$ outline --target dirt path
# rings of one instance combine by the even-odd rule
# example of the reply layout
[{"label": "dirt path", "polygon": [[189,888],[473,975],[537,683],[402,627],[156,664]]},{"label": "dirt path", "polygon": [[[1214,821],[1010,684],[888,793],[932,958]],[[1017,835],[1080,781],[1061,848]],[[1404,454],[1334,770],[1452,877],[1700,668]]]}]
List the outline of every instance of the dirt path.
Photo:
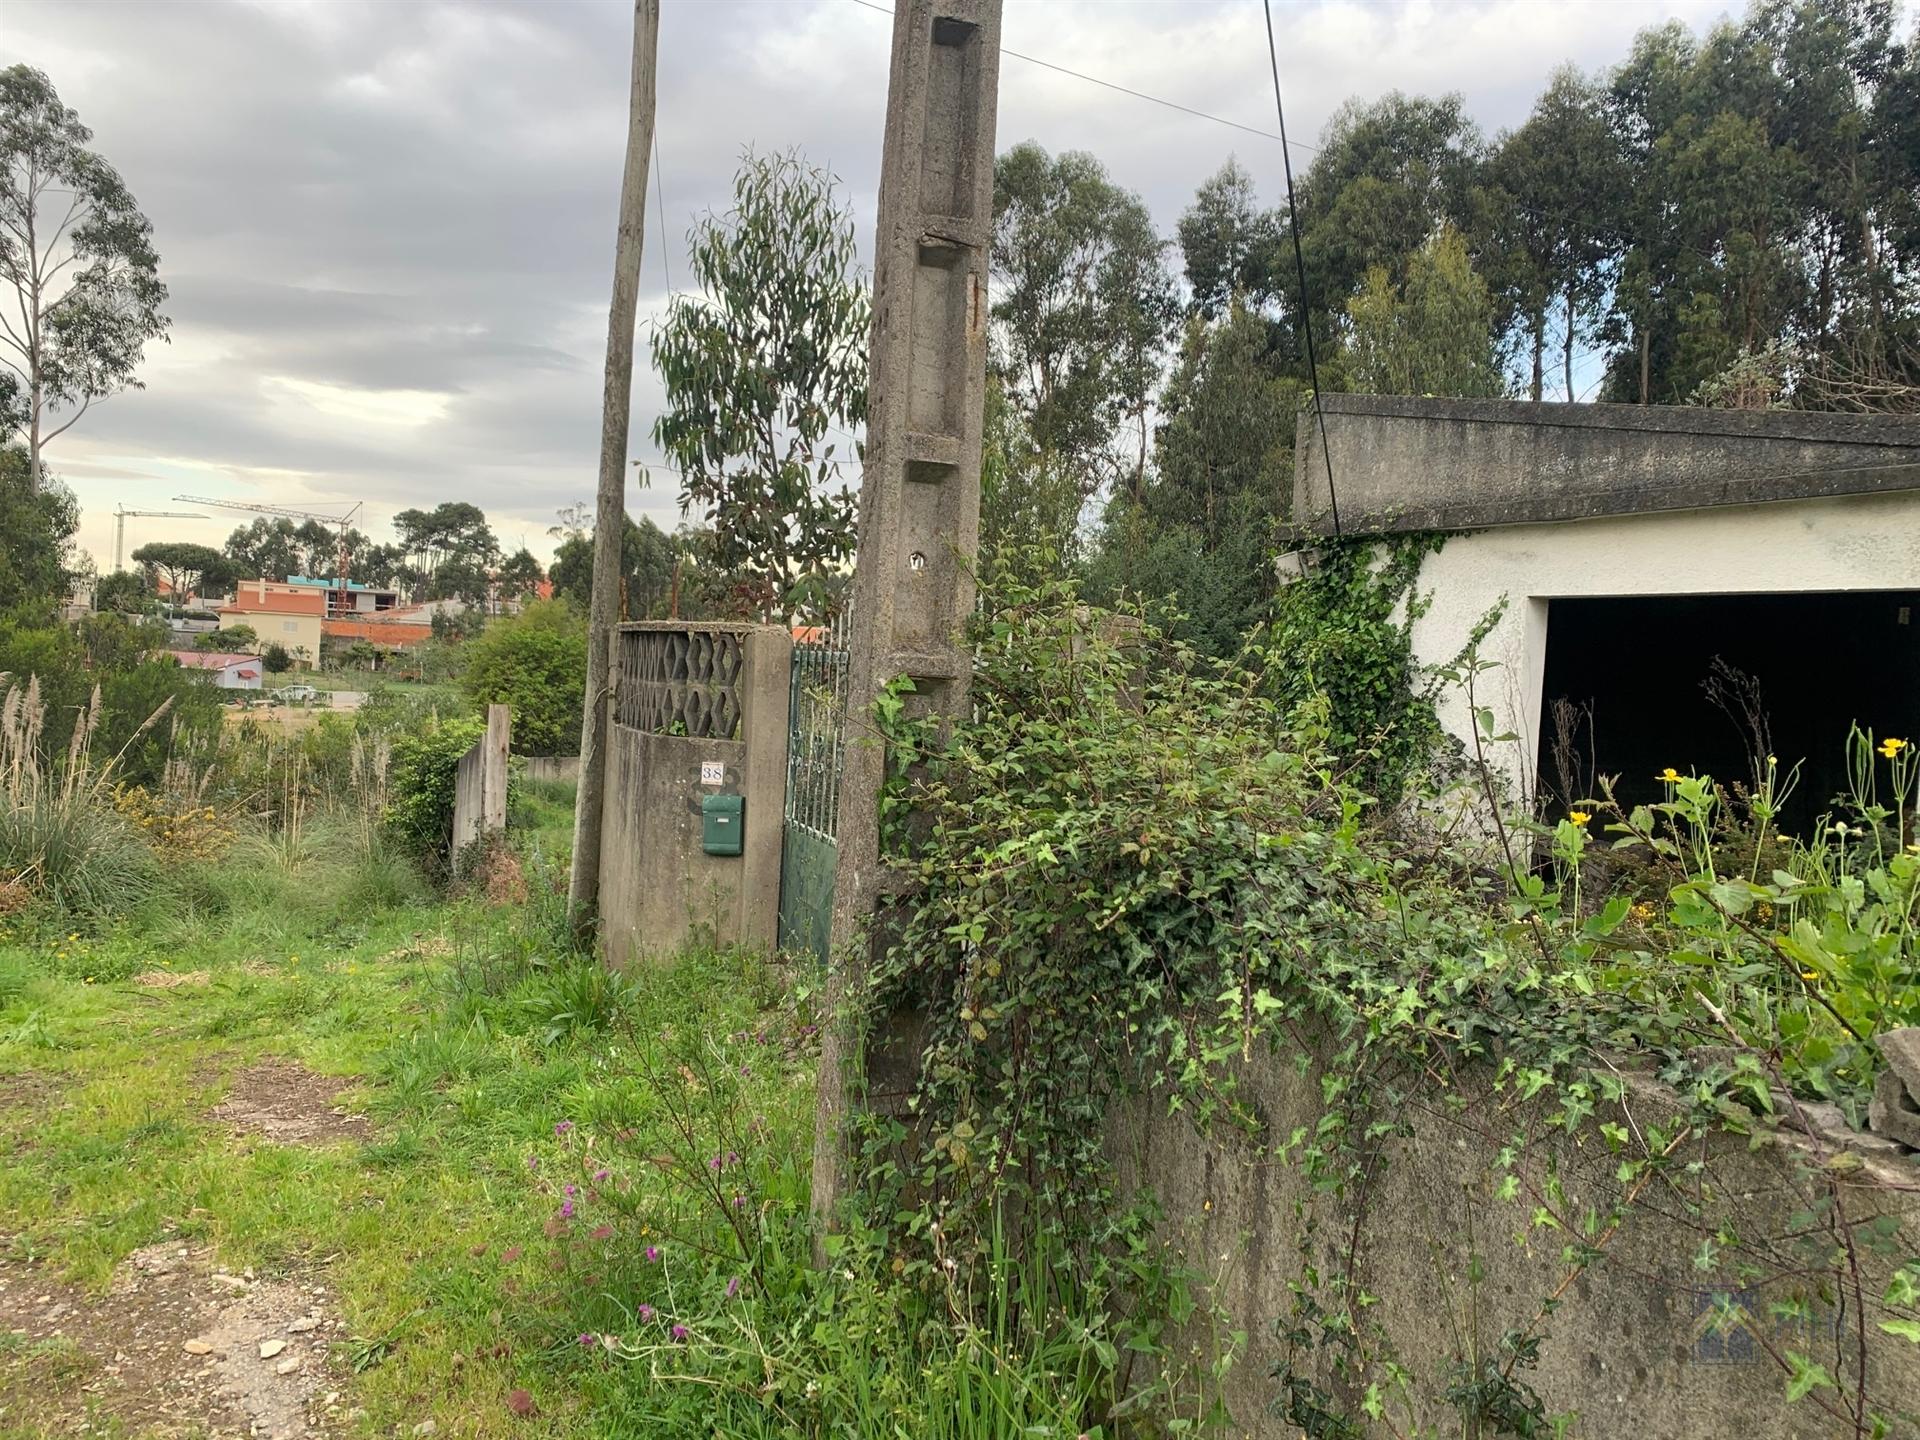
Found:
[{"label": "dirt path", "polygon": [[[15,1435],[202,1436],[278,1440],[346,1433],[353,1418],[342,1395],[342,1369],[328,1348],[343,1336],[332,1294],[316,1275],[265,1278],[219,1267],[210,1249],[169,1239],[134,1252],[118,1266],[105,1296],[89,1296],[31,1262],[0,1257],[0,1433]],[[365,1122],[333,1104],[341,1085],[286,1060],[268,1059],[237,1073],[208,1119],[237,1130],[257,1133],[276,1143],[317,1144],[362,1136]]]}]

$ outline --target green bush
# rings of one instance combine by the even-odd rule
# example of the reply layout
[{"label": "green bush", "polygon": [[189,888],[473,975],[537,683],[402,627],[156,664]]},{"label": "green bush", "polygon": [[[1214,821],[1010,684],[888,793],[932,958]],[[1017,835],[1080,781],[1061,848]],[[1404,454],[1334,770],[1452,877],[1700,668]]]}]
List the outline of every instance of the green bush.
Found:
[{"label": "green bush", "polygon": [[289,671],[293,666],[293,661],[286,648],[276,642],[268,644],[262,653],[262,661],[265,668],[269,673],[280,674]]},{"label": "green bush", "polygon": [[433,717],[417,732],[396,737],[393,742],[385,829],[394,842],[433,873],[441,873],[448,864],[459,760],[485,735],[484,723],[470,718],[443,720]]},{"label": "green bush", "polygon": [[516,753],[539,756],[578,754],[584,705],[586,666],[586,625],[563,600],[530,603],[519,615],[495,619],[467,648],[467,665],[460,684],[477,706],[503,702],[512,708],[513,748]]},{"label": "green bush", "polygon": [[[1551,823],[1501,809],[1499,787],[1484,773],[1486,836],[1419,838],[1382,819],[1351,777],[1356,753],[1392,758],[1405,658],[1397,643],[1354,656],[1332,629],[1344,613],[1359,635],[1400,634],[1369,556],[1349,552],[1280,629],[1282,645],[1229,666],[1081,607],[1069,588],[1005,596],[978,617],[970,714],[946,735],[914,716],[904,684],[885,691],[873,717],[890,750],[881,842],[912,896],[909,918],[860,995],[869,1026],[905,1009],[925,1016],[908,1121],[875,1116],[862,1171],[901,1272],[933,1282],[950,1262],[963,1274],[1006,1246],[1005,1216],[1024,1216],[1013,1254],[1070,1254],[1069,1278],[1097,1292],[1101,1266],[1130,1263],[1108,1122],[1119,1102],[1240,1132],[1270,1161],[1300,1173],[1300,1264],[1279,1321],[1278,1412],[1294,1431],[1335,1438],[1373,1433],[1340,1392],[1378,1375],[1366,1415],[1446,1403],[1460,1412],[1459,1433],[1546,1436],[1557,1422],[1524,1374],[1551,1335],[1559,1297],[1606,1258],[1642,1210],[1694,1228],[1696,1284],[1828,1297],[1842,1313],[1886,1313],[1885,1333],[1920,1337],[1920,1286],[1871,1274],[1863,1254],[1912,1254],[1911,1231],[1873,1217],[1890,1199],[1853,1156],[1779,1146],[1810,1219],[1804,1244],[1741,1232],[1748,1216],[1729,1204],[1748,1146],[1704,1143],[1803,1123],[1803,1097],[1834,1101],[1858,1123],[1884,1062],[1876,1037],[1920,1020],[1920,746],[1858,730],[1849,745],[1850,790],[1809,842],[1782,835],[1776,822],[1794,773],[1771,757],[1740,787],[1670,768],[1661,804],[1625,807],[1605,793]],[[1492,1345],[1474,1335],[1436,1371],[1415,1372],[1330,1235],[1364,1246],[1362,1222],[1418,1118],[1443,1120],[1495,1159],[1472,1204],[1530,1257],[1559,1249],[1558,1276],[1514,1312],[1526,1321]],[[1804,1408],[1882,1434],[1899,1396],[1870,1376],[1863,1329],[1832,1372],[1794,1351],[1767,1354]],[[1316,1075],[1319,1104],[1283,1127],[1240,1080],[1255,1057]],[[1436,1269],[1481,1286],[1488,1264],[1472,1228],[1433,1243]],[[1604,1152],[1613,1187],[1571,1197],[1559,1171],[1572,1143]],[[1337,697],[1294,683],[1299,643],[1331,662],[1314,676],[1353,683]],[[1120,1340],[1157,1363],[1182,1353],[1165,1329]],[[1488,667],[1469,648],[1450,676],[1468,695]],[[1144,1323],[1167,1309],[1129,1296],[1107,1310]],[[1629,1092],[1632,1071],[1666,1086],[1656,1101]],[[1622,852],[1635,868],[1610,872],[1597,858]]]}]

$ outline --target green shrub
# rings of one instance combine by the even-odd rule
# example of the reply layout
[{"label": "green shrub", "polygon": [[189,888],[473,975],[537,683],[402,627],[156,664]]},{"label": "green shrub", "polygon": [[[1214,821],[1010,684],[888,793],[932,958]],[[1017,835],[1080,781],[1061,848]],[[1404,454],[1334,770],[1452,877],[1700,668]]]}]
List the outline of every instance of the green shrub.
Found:
[{"label": "green shrub", "polygon": [[516,753],[539,756],[578,754],[584,706],[586,666],[586,631],[584,623],[563,600],[530,603],[519,615],[495,619],[467,648],[466,669],[461,682],[466,694],[478,705],[504,703],[512,707],[513,747]]},{"label": "green shrub", "polygon": [[385,831],[403,852],[422,862],[431,873],[441,873],[448,864],[459,760],[485,735],[485,724],[474,719],[441,720],[434,716],[417,732],[396,737],[393,741]]}]

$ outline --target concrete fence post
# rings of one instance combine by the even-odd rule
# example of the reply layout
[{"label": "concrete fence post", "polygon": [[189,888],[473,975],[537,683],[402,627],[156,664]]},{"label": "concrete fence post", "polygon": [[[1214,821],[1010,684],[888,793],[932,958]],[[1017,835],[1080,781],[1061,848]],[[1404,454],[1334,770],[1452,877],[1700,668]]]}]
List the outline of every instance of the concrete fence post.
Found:
[{"label": "concrete fence post", "polygon": [[505,831],[507,821],[507,801],[511,731],[511,708],[504,704],[489,704],[487,712],[486,733],[483,740],[482,799],[480,826],[482,834]]},{"label": "concrete fence post", "polygon": [[986,288],[991,228],[1001,0],[900,0],[896,7],[877,223],[867,428],[853,597],[832,941],[825,995],[830,1020],[822,1034],[812,1198],[815,1216],[830,1221],[842,1192],[846,1157],[843,1130],[858,1039],[847,1031],[847,1000],[861,990],[872,950],[888,927],[887,875],[878,835],[879,795],[886,779],[884,747],[872,733],[872,706],[883,689],[903,678],[911,683],[910,713],[948,719],[964,714],[971,662],[959,635],[974,602],[973,562],[977,551],[988,306]]}]

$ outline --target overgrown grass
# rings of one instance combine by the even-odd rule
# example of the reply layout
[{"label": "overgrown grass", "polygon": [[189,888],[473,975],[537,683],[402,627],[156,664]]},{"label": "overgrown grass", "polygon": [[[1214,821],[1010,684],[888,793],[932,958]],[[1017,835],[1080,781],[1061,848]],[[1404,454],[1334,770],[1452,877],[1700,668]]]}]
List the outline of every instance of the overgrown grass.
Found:
[{"label": "overgrown grass", "polygon": [[[628,1036],[668,1026],[750,1028],[772,1017],[782,989],[761,963],[733,954],[697,954],[675,969],[628,981],[563,951],[549,928],[555,905],[491,908],[474,899],[431,899],[403,866],[359,857],[321,826],[294,843],[243,837],[217,862],[187,866],[175,887],[94,936],[15,916],[0,932],[0,1200],[9,1261],[37,1260],[98,1295],[131,1251],[164,1238],[213,1245],[223,1265],[324,1279],[341,1295],[354,1342],[336,1358],[372,1432],[436,1418],[443,1434],[605,1435],[600,1400],[583,1399],[572,1384],[577,1356],[555,1346],[547,1295],[535,1306],[520,1293],[546,1284],[547,1202],[525,1165],[561,1116],[602,1114]],[[235,1133],[208,1113],[256,1061],[283,1056],[337,1081],[348,1105],[372,1119],[365,1141],[300,1147]],[[806,1064],[800,1055],[765,1083],[777,1094],[805,1095]],[[0,1399],[30,1379],[27,1360],[0,1353]],[[514,1417],[505,1399],[522,1387],[537,1399],[535,1418]],[[785,1124],[806,1109],[797,1100],[779,1111]]]},{"label": "overgrown grass", "polygon": [[[218,860],[189,863],[121,920],[89,935],[20,915],[0,924],[0,1265],[33,1262],[100,1297],[132,1251],[162,1240],[211,1246],[222,1265],[328,1284],[349,1327],[328,1383],[368,1412],[357,1434],[404,1432],[430,1418],[444,1435],[716,1437],[1072,1435],[1101,1340],[1084,1329],[1055,1353],[1023,1354],[991,1321],[1019,1306],[1020,1275],[1003,1266],[999,1305],[900,1284],[876,1235],[845,1236],[828,1272],[811,1268],[807,1219],[814,1030],[781,969],[753,955],[702,950],[665,969],[616,975],[564,946],[560,858],[542,850],[570,830],[567,789],[532,788],[521,800],[528,902],[508,907],[431,895],[403,864],[355,851],[351,833],[314,822],[295,839],[243,832]],[[235,1131],[211,1111],[265,1059],[296,1062],[329,1079],[369,1124],[361,1139],[299,1146]],[[98,1376],[78,1331],[72,1355],[26,1346],[0,1350],[0,1413],[30,1414],[33,1392]]]}]

